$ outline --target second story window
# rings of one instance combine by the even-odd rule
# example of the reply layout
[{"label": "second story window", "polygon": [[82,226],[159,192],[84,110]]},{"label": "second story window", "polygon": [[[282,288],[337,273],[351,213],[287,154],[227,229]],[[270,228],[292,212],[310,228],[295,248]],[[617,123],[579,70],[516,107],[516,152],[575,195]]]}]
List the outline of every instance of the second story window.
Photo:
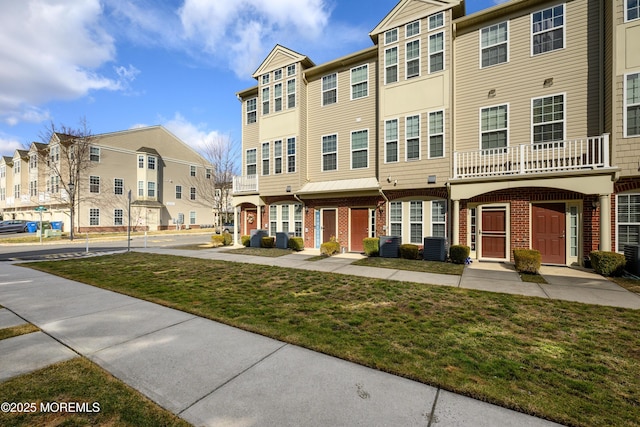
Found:
[{"label": "second story window", "polygon": [[337,170],[337,134],[322,136],[322,171],[332,171]]},{"label": "second story window", "polygon": [[398,161],[398,121],[399,120],[395,119],[385,121],[385,162],[389,163]]},{"label": "second story window", "polygon": [[481,31],[481,67],[486,67],[498,64],[508,62],[508,25],[506,21],[498,24],[483,28]]},{"label": "second story window", "polygon": [[148,191],[148,197],[153,198],[157,197],[155,195],[156,192],[155,189],[155,182],[150,181],[147,183]]},{"label": "second story window", "polygon": [[251,99],[247,100],[246,106],[247,110],[247,124],[249,124],[256,123],[257,119],[257,101],[256,97]]},{"label": "second story window", "polygon": [[256,175],[257,171],[257,156],[256,149],[250,149],[246,151],[246,174],[247,176]]},{"label": "second story window", "polygon": [[435,158],[444,157],[444,110],[429,113],[429,158]]},{"label": "second story window", "polygon": [[124,193],[124,186],[123,179],[119,178],[115,178],[114,181],[114,194],[119,195],[123,195]]},{"label": "second story window", "polygon": [[182,199],[182,186],[180,185],[176,185],[175,188],[175,198],[178,199]]},{"label": "second story window", "polygon": [[322,78],[322,106],[326,105],[333,104],[337,102],[337,74],[333,73]]},{"label": "second story window", "polygon": [[420,159],[420,118],[419,114],[414,116],[410,116],[406,118],[406,142],[405,146],[406,152],[406,160],[416,160]]},{"label": "second story window", "polygon": [[278,140],[274,141],[274,174],[281,174],[282,172],[282,140]]},{"label": "second story window", "polygon": [[625,137],[634,136],[640,136],[640,73],[635,73],[633,74],[628,74],[625,79],[625,98],[624,96],[625,109],[624,113],[625,119],[624,133]]},{"label": "second story window", "polygon": [[352,169],[367,168],[368,166],[368,130],[363,130],[359,131],[351,132],[351,165]]},{"label": "second story window", "polygon": [[270,171],[270,144],[271,143],[267,142],[262,144],[262,175],[269,175]]},{"label": "second story window", "polygon": [[481,109],[480,118],[481,116],[481,149],[486,150],[507,147],[508,143],[508,110],[507,105],[498,105],[500,106],[489,107]]},{"label": "second story window", "polygon": [[287,172],[292,173],[296,172],[296,138],[287,138]]},{"label": "second story window", "polygon": [[536,55],[555,50],[564,48],[564,3],[541,11],[535,12],[531,15],[532,51],[532,55]]},{"label": "second story window", "polygon": [[353,68],[351,71],[351,99],[353,100],[364,97],[368,96],[368,65],[366,64],[361,66]]},{"label": "second story window", "polygon": [[640,18],[640,0],[625,0],[626,5],[625,10],[626,11],[625,16],[625,21],[630,21],[635,20]]},{"label": "second story window", "polygon": [[562,141],[564,138],[564,95],[561,94],[547,97],[532,99],[533,143],[544,143],[554,141]]},{"label": "second story window", "polygon": [[414,40],[407,43],[406,46],[406,78],[408,79],[414,77],[420,76],[420,40]]},{"label": "second story window", "polygon": [[90,147],[90,161],[95,162],[100,162],[100,148],[96,147]]},{"label": "second story window", "polygon": [[270,89],[271,88],[267,87],[262,89],[262,114],[264,115],[268,115],[270,111]]},{"label": "second story window", "polygon": [[196,188],[194,187],[190,187],[190,200],[196,200]]},{"label": "second story window", "polygon": [[153,170],[155,170],[156,166],[156,158],[153,156],[149,156],[147,160],[148,165],[148,169]]},{"label": "second story window", "polygon": [[438,72],[444,70],[444,32],[440,32],[429,36],[429,73]]},{"label": "second story window", "polygon": [[100,177],[98,176],[90,176],[89,185],[90,183],[89,187],[90,193],[99,193],[100,191]]},{"label": "second story window", "polygon": [[144,157],[143,155],[139,155],[138,158],[138,168],[143,169],[145,161],[144,162]]}]

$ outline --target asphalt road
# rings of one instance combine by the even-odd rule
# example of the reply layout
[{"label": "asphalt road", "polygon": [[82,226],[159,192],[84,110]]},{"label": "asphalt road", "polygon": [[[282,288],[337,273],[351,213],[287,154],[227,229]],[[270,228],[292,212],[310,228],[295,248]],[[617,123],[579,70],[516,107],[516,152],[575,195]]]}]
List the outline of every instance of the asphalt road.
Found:
[{"label": "asphalt road", "polygon": [[[125,237],[110,240],[100,239],[91,239],[87,242],[86,238],[78,236],[74,242],[64,241],[49,242],[24,244],[0,243],[0,261],[36,260],[50,260],[83,257],[127,250],[127,238]],[[210,242],[212,232],[200,234],[173,234],[153,235],[132,237],[130,247],[135,248],[154,247],[170,247]],[[11,234],[2,234],[0,237],[7,237]]]}]

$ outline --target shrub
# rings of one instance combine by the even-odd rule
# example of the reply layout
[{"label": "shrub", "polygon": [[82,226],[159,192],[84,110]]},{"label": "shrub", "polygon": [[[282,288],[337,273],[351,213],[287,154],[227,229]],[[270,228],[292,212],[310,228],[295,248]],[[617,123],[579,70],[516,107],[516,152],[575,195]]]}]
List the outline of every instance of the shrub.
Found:
[{"label": "shrub", "polygon": [[321,254],[331,256],[339,253],[340,251],[340,244],[336,239],[335,237],[332,237],[330,241],[322,243],[320,249]]},{"label": "shrub", "polygon": [[301,237],[290,237],[288,243],[288,247],[291,249],[295,251],[303,251],[304,249],[304,239]]},{"label": "shrub", "polygon": [[595,272],[604,276],[621,276],[626,262],[624,255],[615,252],[603,251],[594,251],[590,253],[591,263]]},{"label": "shrub", "polygon": [[513,252],[514,257],[515,267],[518,272],[536,274],[538,273],[541,265],[541,255],[538,250],[524,249],[514,249]]},{"label": "shrub", "polygon": [[379,254],[379,238],[365,238],[363,240],[364,252],[366,256],[371,257],[378,256]]},{"label": "shrub", "polygon": [[261,237],[261,247],[264,248],[274,248],[275,246],[275,238],[271,236]]},{"label": "shrub", "polygon": [[469,256],[470,252],[470,247],[463,245],[452,245],[449,250],[450,256],[451,261],[456,264],[464,264]]},{"label": "shrub", "polygon": [[249,247],[250,245],[250,236],[248,235],[242,235],[241,238],[241,244],[245,247]]},{"label": "shrub", "polygon": [[220,235],[213,235],[212,238],[212,246],[215,247],[219,247],[224,245],[224,237]]},{"label": "shrub", "polygon": [[222,234],[223,238],[223,244],[226,246],[232,245],[233,243],[233,236],[227,231],[226,231]]},{"label": "shrub", "polygon": [[419,246],[414,244],[401,244],[399,249],[400,255],[401,258],[408,259],[419,259]]}]

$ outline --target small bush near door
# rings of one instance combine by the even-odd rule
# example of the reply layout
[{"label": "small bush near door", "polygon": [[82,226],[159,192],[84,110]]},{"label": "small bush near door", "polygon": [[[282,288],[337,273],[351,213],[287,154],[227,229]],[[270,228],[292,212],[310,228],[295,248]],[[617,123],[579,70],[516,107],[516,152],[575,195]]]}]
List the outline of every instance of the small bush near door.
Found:
[{"label": "small bush near door", "polygon": [[401,244],[399,249],[400,255],[401,258],[408,259],[419,259],[419,246],[414,244]]},{"label": "small bush near door", "polygon": [[223,242],[224,246],[228,246],[233,244],[233,237],[228,231],[224,231],[222,235],[223,238]]},{"label": "small bush near door", "polygon": [[328,242],[322,243],[320,249],[321,254],[331,256],[339,253],[340,251],[340,244],[334,237]]},{"label": "small bush near door", "polygon": [[212,246],[215,247],[219,247],[224,245],[224,237],[220,235],[213,235],[212,238]]},{"label": "small bush near door", "polygon": [[275,246],[275,238],[270,236],[266,237],[262,237],[261,242],[261,247],[264,248],[274,248]]},{"label": "small bush near door", "polygon": [[296,251],[303,251],[304,249],[304,239],[301,237],[290,237],[288,241],[288,247],[293,250]]},{"label": "small bush near door", "polygon": [[470,252],[470,247],[463,245],[452,245],[449,250],[450,254],[450,258],[453,263],[458,264],[464,264],[469,256]]},{"label": "small bush near door", "polygon": [[242,235],[241,238],[241,244],[245,247],[249,247],[250,245],[250,236],[246,235]]},{"label": "small bush near door", "polygon": [[364,252],[366,256],[371,257],[378,256],[379,254],[379,238],[375,237],[377,238],[367,238],[363,239],[363,242]]},{"label": "small bush near door", "polygon": [[603,251],[594,251],[590,253],[591,264],[595,272],[604,276],[621,276],[626,262],[624,255],[615,252]]},{"label": "small bush near door", "polygon": [[522,249],[514,249],[513,253],[514,257],[515,267],[518,272],[536,274],[538,274],[541,264],[541,255],[538,250]]}]

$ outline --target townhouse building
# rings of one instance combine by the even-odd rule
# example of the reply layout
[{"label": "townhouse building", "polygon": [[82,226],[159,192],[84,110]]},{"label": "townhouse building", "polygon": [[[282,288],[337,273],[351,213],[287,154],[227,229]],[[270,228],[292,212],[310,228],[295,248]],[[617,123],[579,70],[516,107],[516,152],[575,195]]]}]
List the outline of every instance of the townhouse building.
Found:
[{"label": "townhouse building", "polygon": [[[203,196],[212,184],[213,166],[187,145],[161,126],[155,126],[89,136],[86,159],[75,163],[79,156],[77,149],[80,143],[76,137],[55,132],[47,144],[32,143],[29,150],[16,150],[13,157],[0,158],[0,208],[5,219],[21,219],[29,221],[40,221],[40,213],[35,208],[42,207],[47,210],[42,214],[43,221],[58,221],[63,223],[64,231],[71,228],[71,201],[74,200],[74,232],[124,231],[128,228],[131,213],[131,227],[135,230],[153,230],[209,227],[213,225],[212,201]],[[71,191],[75,191],[75,197],[70,197]]]},{"label": "townhouse building", "polygon": [[402,242],[420,244],[429,236],[445,237],[451,244],[467,244],[476,260],[511,261],[513,248],[539,249],[544,263],[566,265],[582,263],[592,250],[623,250],[625,244],[640,244],[640,7],[636,0],[515,0],[466,16],[463,0],[401,0],[371,32],[372,47],[317,66],[306,56],[277,45],[253,75],[258,84],[237,94],[242,103],[243,170],[233,185],[237,219],[245,235],[253,228],[290,232],[305,238],[305,246],[313,249],[334,236],[347,251],[361,251],[364,236],[399,235]]}]

